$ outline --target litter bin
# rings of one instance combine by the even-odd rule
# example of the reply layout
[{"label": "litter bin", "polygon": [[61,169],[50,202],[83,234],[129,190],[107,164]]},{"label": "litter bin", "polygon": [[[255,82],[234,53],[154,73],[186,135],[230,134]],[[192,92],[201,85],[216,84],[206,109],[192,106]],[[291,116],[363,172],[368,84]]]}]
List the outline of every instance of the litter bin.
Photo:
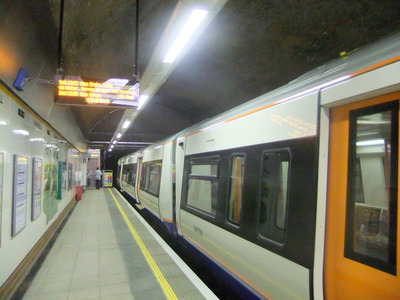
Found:
[{"label": "litter bin", "polygon": [[82,186],[76,186],[76,201],[78,201],[82,199]]}]

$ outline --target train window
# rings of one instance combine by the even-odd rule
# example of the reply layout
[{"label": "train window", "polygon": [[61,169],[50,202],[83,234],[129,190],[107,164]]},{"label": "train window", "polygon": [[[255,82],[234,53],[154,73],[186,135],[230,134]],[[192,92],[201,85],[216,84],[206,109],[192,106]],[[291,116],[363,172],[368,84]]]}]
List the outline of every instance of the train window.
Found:
[{"label": "train window", "polygon": [[147,164],[143,164],[142,167],[140,181],[140,189],[143,190],[147,190],[148,184],[147,172],[148,166]]},{"label": "train window", "polygon": [[397,213],[397,194],[398,142],[398,106],[397,101],[360,109],[350,112],[349,157],[348,167],[346,229],[345,256],[357,261],[388,272],[395,270]]},{"label": "train window", "polygon": [[161,163],[162,162],[158,161],[157,162],[145,163],[143,165],[141,173],[140,189],[145,191],[158,197],[160,184],[161,174]]},{"label": "train window", "polygon": [[240,218],[243,199],[244,176],[245,158],[244,154],[234,154],[231,159],[231,169],[229,189],[228,210],[228,221],[237,225],[241,224],[240,223]]},{"label": "train window", "polygon": [[131,164],[129,169],[128,172],[127,182],[132,185],[135,186],[136,182],[137,165],[136,162],[135,164]]},{"label": "train window", "polygon": [[155,163],[157,164],[153,164],[149,165],[149,170],[148,168],[149,176],[149,180],[148,191],[149,193],[158,195],[159,188],[160,184],[160,180],[161,176],[160,177],[161,171],[161,163]]},{"label": "train window", "polygon": [[194,160],[190,161],[190,170],[188,184],[187,205],[191,207],[202,211],[212,215],[216,215],[218,185],[218,162],[215,158],[209,160],[205,159],[199,160]]},{"label": "train window", "polygon": [[285,243],[286,233],[286,222],[287,208],[290,159],[290,154],[288,150],[279,150],[275,151],[267,151],[263,153],[261,184],[261,190],[259,212],[258,232],[261,236],[281,244]]}]

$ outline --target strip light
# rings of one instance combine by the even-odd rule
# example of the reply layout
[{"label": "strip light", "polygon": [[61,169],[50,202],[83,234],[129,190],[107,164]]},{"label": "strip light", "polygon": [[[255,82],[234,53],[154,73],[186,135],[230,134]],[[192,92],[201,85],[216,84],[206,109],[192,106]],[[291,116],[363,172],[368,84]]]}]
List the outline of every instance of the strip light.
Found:
[{"label": "strip light", "polygon": [[384,145],[384,140],[382,139],[378,139],[374,140],[370,140],[358,142],[355,144],[358,146],[371,146],[380,145]]},{"label": "strip light", "polygon": [[126,129],[130,126],[131,122],[130,120],[125,120],[125,122],[123,124],[122,129]]},{"label": "strip light", "polygon": [[199,26],[205,17],[207,15],[208,11],[200,9],[194,9],[175,40],[163,61],[165,63],[173,63],[176,58],[191,37]]},{"label": "strip light", "polygon": [[12,132],[18,135],[27,136],[29,136],[29,132],[25,130],[17,129],[16,130],[12,130]]},{"label": "strip light", "polygon": [[140,109],[148,99],[149,97],[148,95],[142,94],[139,99],[139,102],[138,109]]}]

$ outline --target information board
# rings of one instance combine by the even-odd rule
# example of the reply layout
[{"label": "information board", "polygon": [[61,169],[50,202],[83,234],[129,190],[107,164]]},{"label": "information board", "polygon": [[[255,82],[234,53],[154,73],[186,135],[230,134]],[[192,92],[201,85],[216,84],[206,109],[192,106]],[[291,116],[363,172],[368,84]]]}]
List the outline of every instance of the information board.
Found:
[{"label": "information board", "polygon": [[111,170],[103,170],[103,187],[108,188],[113,187],[113,171]]},{"label": "information board", "polygon": [[27,200],[28,162],[28,157],[24,156],[14,155],[14,169],[13,192],[13,203],[12,210],[13,208],[12,229],[12,236],[14,236],[20,232],[26,225],[26,212]]},{"label": "information board", "polygon": [[137,107],[139,103],[139,82],[126,79],[115,78],[107,79],[98,79],[67,75],[55,75],[55,102],[59,104],[70,105],[87,105],[94,106],[125,107]]}]

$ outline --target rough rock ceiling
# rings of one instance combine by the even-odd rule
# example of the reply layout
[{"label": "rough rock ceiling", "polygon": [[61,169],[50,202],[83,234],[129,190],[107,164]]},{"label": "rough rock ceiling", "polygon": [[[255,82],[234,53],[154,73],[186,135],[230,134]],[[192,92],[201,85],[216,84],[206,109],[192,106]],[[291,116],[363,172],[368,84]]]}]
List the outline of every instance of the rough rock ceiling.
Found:
[{"label": "rough rock ceiling", "polygon": [[[339,56],[342,51],[348,52],[400,29],[400,1],[396,0],[324,0],[229,0],[220,13],[170,76],[123,137],[121,141],[140,142],[152,142],[176,132],[190,125],[217,114],[289,82],[304,73]],[[134,71],[135,8],[136,0],[93,0],[79,1],[65,0],[63,48],[64,56],[63,65],[64,73],[92,77],[120,77],[131,78]],[[177,2],[172,0],[141,0],[140,4],[139,69],[143,73]],[[123,113],[121,109],[74,107],[73,110],[88,141],[110,141]],[[60,0],[49,0],[57,25]]]}]

